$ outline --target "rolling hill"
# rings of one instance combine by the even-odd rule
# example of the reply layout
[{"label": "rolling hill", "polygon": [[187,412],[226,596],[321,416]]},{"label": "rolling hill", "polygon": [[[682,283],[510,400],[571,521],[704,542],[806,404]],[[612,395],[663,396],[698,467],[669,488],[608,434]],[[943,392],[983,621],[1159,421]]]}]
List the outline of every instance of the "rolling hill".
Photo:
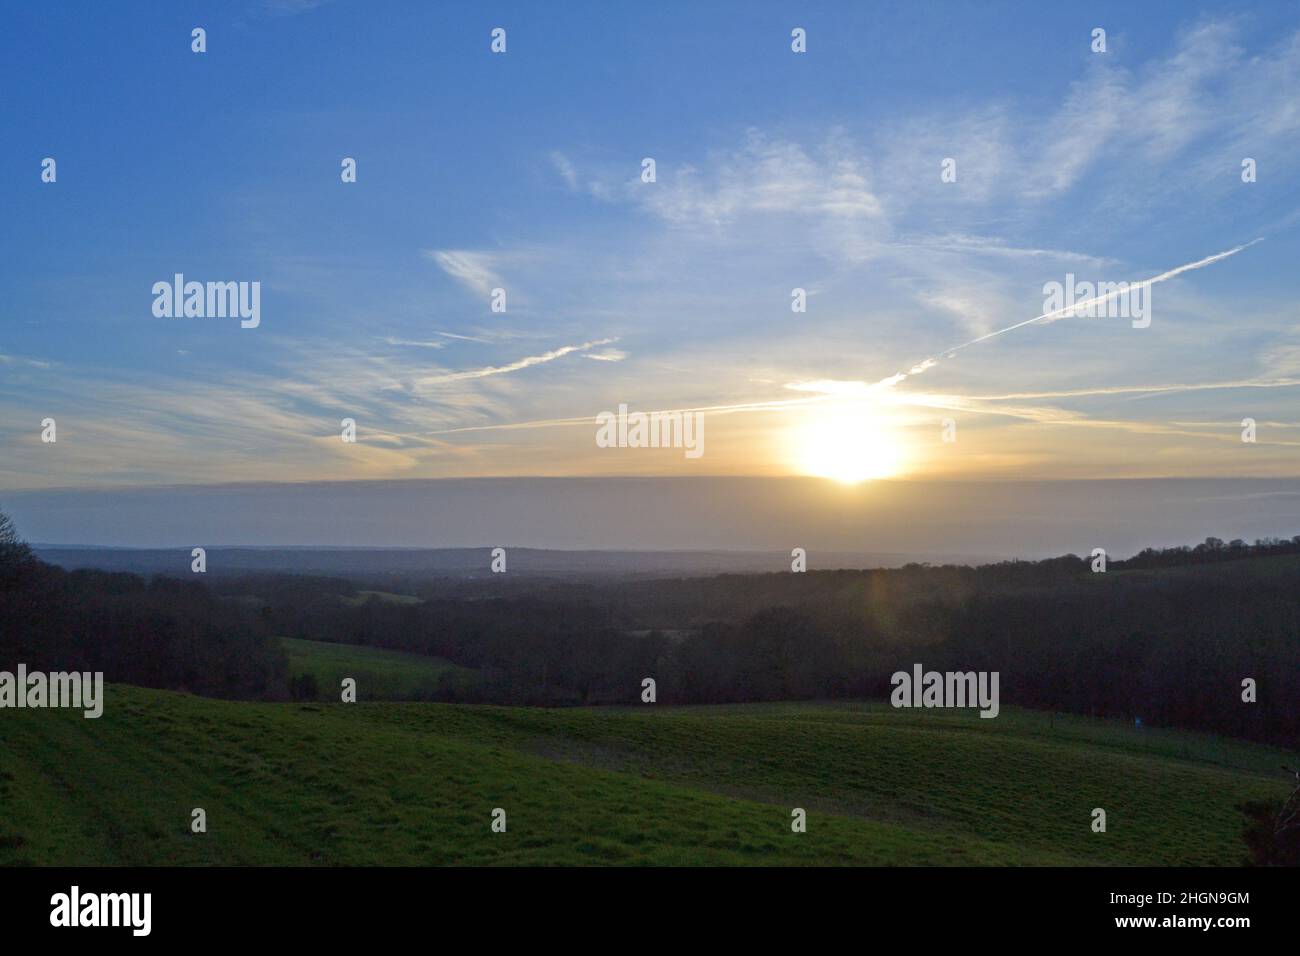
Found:
[{"label": "rolling hill", "polygon": [[[1295,756],[1257,744],[1006,708],[997,720],[981,720],[971,712],[903,712],[872,704],[764,704],[686,708],[540,709],[412,703],[249,703],[109,684],[104,717],[88,721],[77,711],[23,710],[0,713],[0,863],[9,865],[436,864],[1240,864],[1244,858],[1242,802],[1281,799],[1288,789],[1276,767]],[[190,833],[191,810],[206,810],[207,833]],[[491,813],[498,806],[507,812],[507,832],[491,832]],[[1091,832],[1091,811],[1106,808],[1108,832]],[[807,833],[791,832],[794,807],[807,809]]]}]

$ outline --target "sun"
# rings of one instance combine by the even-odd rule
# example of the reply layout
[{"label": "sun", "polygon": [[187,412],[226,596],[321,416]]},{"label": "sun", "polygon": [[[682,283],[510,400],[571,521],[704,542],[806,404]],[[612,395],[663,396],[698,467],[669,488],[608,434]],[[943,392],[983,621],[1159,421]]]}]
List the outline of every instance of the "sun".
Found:
[{"label": "sun", "polygon": [[794,462],[802,474],[826,478],[845,484],[856,484],[867,480],[887,478],[898,474],[903,465],[903,449],[896,434],[871,406],[856,404],[816,410],[812,417],[797,427],[792,437]]}]

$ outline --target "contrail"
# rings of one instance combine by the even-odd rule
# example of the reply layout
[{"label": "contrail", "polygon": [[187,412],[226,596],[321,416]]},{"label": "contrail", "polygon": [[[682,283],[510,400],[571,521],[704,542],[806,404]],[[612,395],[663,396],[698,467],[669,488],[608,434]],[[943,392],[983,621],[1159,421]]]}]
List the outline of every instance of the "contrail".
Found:
[{"label": "contrail", "polygon": [[586,352],[593,348],[617,342],[615,337],[586,342],[580,345],[564,346],[536,356],[529,356],[503,366],[490,366],[482,368],[462,371],[451,372],[419,379],[416,384],[421,387],[506,374],[558,359],[575,352]]},{"label": "contrail", "polygon": [[[658,411],[654,414],[683,414],[706,413],[722,414],[736,412],[769,410],[815,403],[825,401],[827,396],[818,395],[810,398],[765,401],[725,405],[705,406]],[[479,431],[513,430],[580,425],[591,425],[595,420],[593,415],[578,417],[460,427],[436,430],[427,434],[440,435]]]},{"label": "contrail", "polygon": [[[1106,302],[1120,294],[1120,289],[1006,327],[945,350],[914,365],[909,369],[863,387],[865,392],[890,387],[910,377],[920,374],[961,350],[1034,323],[1067,317],[1093,305]],[[441,429],[428,434],[443,435],[479,431],[512,430],[592,424],[592,416],[579,417]],[[683,413],[705,412],[720,413],[769,410],[817,403],[833,398],[831,394],[820,394],[812,398],[755,402],[674,410]],[[1261,237],[1236,247],[1172,269],[1143,281],[1129,284],[1128,289],[1148,287],[1186,272],[1202,268],[1233,255],[1262,241]],[[512,370],[514,366],[453,373],[454,378],[471,378]],[[556,351],[560,354],[605,343],[595,342]],[[525,360],[527,364],[556,357],[549,352],[547,356]],[[1178,385],[1170,389],[1189,389],[1199,387]],[[1280,381],[1268,385],[1292,383]]]},{"label": "contrail", "polygon": [[952,347],[913,366],[907,372],[900,372],[879,381],[872,388],[891,387],[909,377],[917,375],[939,363],[940,357],[951,358],[956,352],[1031,324],[1065,318],[1095,305],[1104,303],[1135,288],[1147,287],[1162,282],[1186,272],[1202,268],[1235,254],[1262,241],[1262,237],[1236,247],[1172,269],[1146,280],[1130,284],[1126,289],[1119,289],[1014,324],[1005,328],[985,334],[962,344]]}]

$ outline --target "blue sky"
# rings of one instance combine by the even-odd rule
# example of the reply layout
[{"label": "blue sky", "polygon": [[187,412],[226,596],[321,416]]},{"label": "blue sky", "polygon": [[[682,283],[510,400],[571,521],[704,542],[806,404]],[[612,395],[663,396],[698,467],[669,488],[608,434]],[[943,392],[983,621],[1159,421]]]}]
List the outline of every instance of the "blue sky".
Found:
[{"label": "blue sky", "polygon": [[[10,11],[0,49],[6,104],[0,116],[0,286],[0,490],[239,482],[537,475],[799,475],[799,437],[829,406],[954,345],[1040,314],[1047,281],[1138,281],[1263,237],[1236,255],[1153,287],[1152,327],[1085,317],[1023,327],[851,404],[835,425],[864,416],[906,452],[898,477],[1037,478],[1294,476],[1300,472],[1300,328],[1295,303],[1300,174],[1300,7],[1296,4],[386,4],[250,2],[53,6]],[[640,409],[743,408],[708,412],[708,452],[693,461],[672,450],[596,448],[593,416],[624,403]],[[262,282],[262,325],[246,331],[228,319],[155,319],[150,286],[180,271],[189,279]],[[358,444],[339,442],[340,418],[358,420]],[[489,53],[490,29],[507,29],[507,53]],[[340,183],[341,158],[357,159],[358,182]],[[507,289],[507,313],[490,312],[488,291]],[[808,312],[790,312],[791,288],[808,290]],[[790,52],[794,26],[808,30],[808,53]],[[44,417],[58,420],[58,443],[39,441]],[[192,27],[207,29],[207,53],[190,52]],[[942,158],[957,158],[957,183],[940,182]],[[958,422],[958,442],[939,443],[940,421]],[[1240,442],[1242,418],[1258,421],[1258,442]],[[40,161],[57,159],[57,183],[40,182]],[[656,159],[657,183],[640,183],[640,161]],[[1257,160],[1258,182],[1241,182],[1242,158]],[[1090,32],[1106,28],[1107,52],[1090,52]]]}]

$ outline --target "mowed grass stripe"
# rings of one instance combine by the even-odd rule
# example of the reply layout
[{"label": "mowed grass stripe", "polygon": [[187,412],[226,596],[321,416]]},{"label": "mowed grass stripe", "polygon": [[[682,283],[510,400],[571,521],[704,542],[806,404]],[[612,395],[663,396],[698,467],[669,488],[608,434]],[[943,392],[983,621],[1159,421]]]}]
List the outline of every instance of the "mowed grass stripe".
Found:
[{"label": "mowed grass stripe", "polygon": [[[815,803],[832,811],[918,825],[947,827],[988,840],[1069,855],[1085,862],[1128,864],[1236,864],[1245,856],[1243,801],[1280,799],[1288,790],[1281,775],[1232,768],[1231,764],[1273,767],[1292,758],[1283,751],[1193,734],[1175,745],[1166,732],[1153,743],[1145,732],[1073,719],[1063,720],[1060,738],[1043,736],[1037,714],[1009,710],[992,722],[975,716],[867,709],[854,720],[820,720],[821,705],[783,705],[784,718],[746,716],[744,708],[589,711],[442,707],[369,711],[366,719],[409,722],[436,733],[487,739],[565,759],[788,805]],[[1109,832],[1095,835],[1089,826],[1094,806],[1107,810]],[[1209,763],[1202,753],[1221,753],[1230,765]],[[1195,755],[1188,759],[1168,755],[1177,748]]]},{"label": "mowed grass stripe", "polygon": [[[101,720],[84,720],[79,712],[7,711],[0,722],[5,765],[21,765],[13,780],[0,779],[0,838],[15,833],[24,842],[0,841],[2,863],[559,864],[610,863],[1237,863],[1243,854],[1237,802],[1285,793],[1285,784],[1259,774],[1070,738],[1042,739],[1034,720],[905,714],[817,705],[714,709],[552,710],[419,704],[266,704],[217,701],[114,685]],[[1093,835],[1088,826],[1092,806],[1107,807],[1111,832]],[[789,812],[796,805],[810,812],[808,833],[791,834]],[[192,806],[208,810],[208,834],[188,833]],[[507,809],[508,833],[490,833],[490,810]]]},{"label": "mowed grass stripe", "polygon": [[[466,864],[1015,862],[1023,857],[957,833],[913,833],[902,826],[815,814],[808,834],[791,834],[788,810],[597,769],[574,766],[486,744],[473,744],[359,718],[382,705],[315,707],[230,703],[113,686],[104,718],[85,722],[78,712],[9,712],[3,725],[5,749],[61,788],[56,816],[79,821],[73,829],[46,827],[51,813],[13,815],[14,799],[0,806],[6,830],[19,825],[27,843],[0,860],[67,865],[98,863]],[[209,833],[196,836],[187,832],[191,804],[209,811]],[[488,817],[493,806],[505,806],[510,817],[507,834],[491,834]],[[41,763],[36,753],[59,754],[56,764]]]}]

